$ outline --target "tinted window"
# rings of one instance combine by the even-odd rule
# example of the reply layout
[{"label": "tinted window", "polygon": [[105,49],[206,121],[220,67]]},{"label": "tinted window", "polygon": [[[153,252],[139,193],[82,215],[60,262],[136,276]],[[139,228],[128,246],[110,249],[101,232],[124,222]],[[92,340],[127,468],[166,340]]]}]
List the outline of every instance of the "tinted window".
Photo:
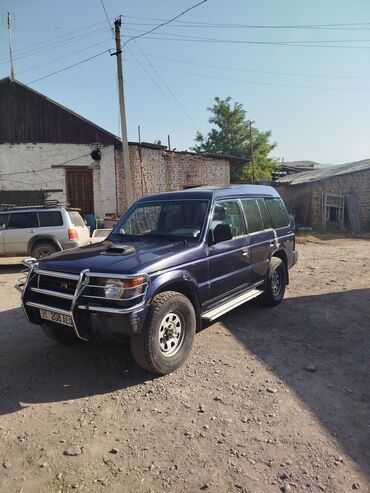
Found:
[{"label": "tinted window", "polygon": [[264,229],[268,229],[271,228],[271,219],[266,205],[264,199],[257,199],[258,207],[259,205],[260,213],[262,218]]},{"label": "tinted window", "polygon": [[74,227],[85,227],[85,225],[84,221],[78,211],[68,211],[69,216]]},{"label": "tinted window", "polygon": [[251,199],[249,200],[242,200],[242,204],[246,218],[247,222],[248,233],[251,233],[263,230],[264,229],[261,218],[260,213],[256,200]]},{"label": "tinted window", "polygon": [[0,230],[6,229],[8,221],[9,214],[5,213],[0,213]]},{"label": "tinted window", "polygon": [[39,222],[40,227],[61,226],[63,225],[63,221],[61,213],[58,211],[47,211],[43,212],[39,212],[38,214]]},{"label": "tinted window", "polygon": [[38,227],[36,214],[32,212],[24,212],[20,213],[14,213],[10,214],[8,225],[8,229],[22,229],[36,227]]},{"label": "tinted window", "polygon": [[230,225],[233,237],[241,236],[246,234],[246,229],[244,219],[241,211],[237,202],[235,201],[226,201],[222,202],[216,202],[215,207],[210,227],[213,231],[218,224],[226,224]]},{"label": "tinted window", "polygon": [[278,228],[283,227],[289,225],[289,219],[286,212],[285,207],[281,199],[277,198],[271,199],[265,199],[267,207],[271,216],[272,224],[273,228]]}]

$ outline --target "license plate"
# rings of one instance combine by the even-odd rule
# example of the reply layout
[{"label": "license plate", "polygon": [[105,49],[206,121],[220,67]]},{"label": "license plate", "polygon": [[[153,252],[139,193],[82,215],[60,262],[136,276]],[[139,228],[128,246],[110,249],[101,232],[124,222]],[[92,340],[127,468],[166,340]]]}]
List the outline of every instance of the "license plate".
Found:
[{"label": "license plate", "polygon": [[40,309],[40,314],[41,318],[46,320],[53,321],[53,322],[69,326],[71,326],[72,328],[73,324],[72,317],[67,315],[60,314],[49,310]]}]

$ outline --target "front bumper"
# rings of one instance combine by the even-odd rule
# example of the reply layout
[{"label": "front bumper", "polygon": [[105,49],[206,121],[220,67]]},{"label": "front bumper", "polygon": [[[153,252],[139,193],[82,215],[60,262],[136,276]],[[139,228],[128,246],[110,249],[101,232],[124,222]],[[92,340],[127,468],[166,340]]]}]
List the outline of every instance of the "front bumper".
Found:
[{"label": "front bumper", "polygon": [[[86,288],[95,287],[90,281],[102,277],[115,277],[111,274],[101,274],[82,271],[80,275],[42,270],[38,269],[38,264],[32,262],[26,279],[20,281],[15,285],[22,295],[22,304],[26,316],[31,323],[41,325],[46,322],[40,316],[40,308],[71,317],[75,334],[80,339],[87,341],[95,335],[117,339],[139,333],[142,329],[149,306],[145,301],[145,295],[149,282],[149,278],[141,294],[133,297],[135,305],[129,306],[114,306],[113,302],[108,306],[107,301],[99,297],[86,294]],[[53,285],[67,286],[71,284],[70,291],[44,289],[42,282],[40,288],[40,276],[52,279]],[[134,277],[122,275],[122,278]]]}]

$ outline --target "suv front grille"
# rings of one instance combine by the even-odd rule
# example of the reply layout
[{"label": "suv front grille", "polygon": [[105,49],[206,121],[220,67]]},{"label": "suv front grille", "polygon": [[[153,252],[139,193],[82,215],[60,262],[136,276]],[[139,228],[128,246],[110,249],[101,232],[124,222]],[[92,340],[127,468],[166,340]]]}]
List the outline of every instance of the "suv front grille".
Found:
[{"label": "suv front grille", "polygon": [[38,281],[37,283],[39,288],[57,292],[62,293],[73,295],[76,289],[78,281],[75,280],[65,279],[62,277],[54,277],[42,275],[38,274]]}]

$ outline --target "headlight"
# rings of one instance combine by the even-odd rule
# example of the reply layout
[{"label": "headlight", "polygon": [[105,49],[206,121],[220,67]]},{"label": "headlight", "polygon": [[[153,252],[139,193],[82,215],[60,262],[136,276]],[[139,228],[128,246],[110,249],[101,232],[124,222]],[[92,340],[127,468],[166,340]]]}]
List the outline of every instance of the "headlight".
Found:
[{"label": "headlight", "polygon": [[129,299],[137,296],[143,293],[146,283],[146,279],[142,276],[137,276],[139,277],[128,279],[123,280],[117,279],[108,279],[104,281],[103,287],[104,293],[106,298],[121,299]]},{"label": "headlight", "polygon": [[124,290],[124,286],[122,281],[115,279],[107,279],[109,280],[105,281],[104,288],[105,297],[110,298],[117,298],[117,299],[122,297]]}]

